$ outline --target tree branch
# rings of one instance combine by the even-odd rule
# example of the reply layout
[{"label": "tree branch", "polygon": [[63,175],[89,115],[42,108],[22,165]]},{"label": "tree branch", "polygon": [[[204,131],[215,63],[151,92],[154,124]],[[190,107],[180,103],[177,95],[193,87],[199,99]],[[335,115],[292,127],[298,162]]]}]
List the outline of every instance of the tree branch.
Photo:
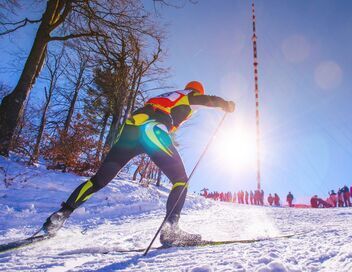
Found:
[{"label": "tree branch", "polygon": [[69,0],[66,4],[66,5],[62,13],[56,22],[54,22],[50,27],[51,32],[53,30],[60,25],[61,25],[71,11],[72,9],[72,2],[70,1]]},{"label": "tree branch", "polygon": [[6,23],[0,22],[0,25],[4,26],[9,25],[16,26],[15,28],[6,30],[7,31],[1,32],[0,31],[0,36],[3,35],[5,35],[14,32],[20,28],[24,27],[29,23],[34,24],[32,23],[37,23],[41,22],[42,19],[35,20],[31,20],[27,18],[24,19],[18,22],[10,23]]},{"label": "tree branch", "polygon": [[90,37],[99,36],[106,37],[105,35],[95,32],[88,32],[88,33],[70,34],[65,36],[59,37],[61,36],[56,36],[50,37],[49,41],[66,41],[66,40],[78,38],[83,37]]}]

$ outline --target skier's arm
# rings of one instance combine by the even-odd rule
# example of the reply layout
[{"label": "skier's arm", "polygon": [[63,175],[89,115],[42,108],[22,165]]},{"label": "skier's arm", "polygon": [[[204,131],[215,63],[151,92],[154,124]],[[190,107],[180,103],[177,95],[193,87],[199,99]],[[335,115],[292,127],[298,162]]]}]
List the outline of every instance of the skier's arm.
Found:
[{"label": "skier's arm", "polygon": [[205,95],[201,95],[193,93],[192,93],[188,95],[190,105],[200,105],[210,107],[219,107],[226,111],[233,112],[234,110],[234,102],[230,101],[227,101],[220,97],[216,96]]}]

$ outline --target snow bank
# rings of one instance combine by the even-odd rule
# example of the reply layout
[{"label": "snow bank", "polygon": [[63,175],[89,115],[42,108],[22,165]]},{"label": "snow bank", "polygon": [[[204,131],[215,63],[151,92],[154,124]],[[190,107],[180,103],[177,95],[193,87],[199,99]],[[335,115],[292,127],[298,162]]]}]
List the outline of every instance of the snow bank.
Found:
[{"label": "snow bank", "polygon": [[[61,202],[66,200],[70,194],[76,187],[87,179],[73,174],[58,172],[60,171],[47,170],[44,165],[34,166],[28,166],[24,163],[6,159],[0,156],[0,216],[2,219],[0,223],[0,234],[11,232],[12,237],[16,231],[20,230],[18,235],[25,235],[31,233],[35,229],[41,226],[47,216],[60,207]],[[140,186],[137,182],[126,179],[116,178],[107,186],[97,193],[86,203],[74,212],[74,216],[72,216],[67,227],[71,225],[83,227],[83,228],[92,227],[93,223],[97,224],[111,219],[116,220],[123,220],[127,217],[148,212],[156,212],[165,213],[165,204],[170,188],[168,187],[157,187],[151,184],[148,188]],[[197,209],[209,206],[212,202],[199,196],[189,194],[185,208],[188,209]]]}]

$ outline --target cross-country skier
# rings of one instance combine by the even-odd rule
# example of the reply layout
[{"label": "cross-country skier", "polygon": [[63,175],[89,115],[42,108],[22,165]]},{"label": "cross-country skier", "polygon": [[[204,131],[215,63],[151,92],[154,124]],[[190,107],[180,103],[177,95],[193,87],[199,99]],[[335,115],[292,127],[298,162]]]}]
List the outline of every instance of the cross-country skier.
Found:
[{"label": "cross-country skier", "polygon": [[161,243],[169,245],[201,240],[201,235],[187,233],[178,227],[180,213],[185,201],[187,190],[187,183],[188,178],[181,158],[172,141],[170,135],[175,130],[194,113],[192,106],[218,107],[227,112],[233,112],[235,107],[234,102],[225,100],[216,96],[205,95],[204,88],[200,82],[192,81],[187,84],[184,89],[163,94],[149,99],[143,107],[135,111],[126,122],[120,134],[96,174],[91,178],[76,188],[66,201],[62,203],[62,208],[50,215],[43,226],[43,230],[50,235],[54,235],[62,226],[72,212],[86,201],[96,192],[108,184],[117,174],[126,163],[134,157],[142,153],[147,153],[156,165],[160,168],[173,184],[166,206],[168,220],[161,231],[160,238]]}]

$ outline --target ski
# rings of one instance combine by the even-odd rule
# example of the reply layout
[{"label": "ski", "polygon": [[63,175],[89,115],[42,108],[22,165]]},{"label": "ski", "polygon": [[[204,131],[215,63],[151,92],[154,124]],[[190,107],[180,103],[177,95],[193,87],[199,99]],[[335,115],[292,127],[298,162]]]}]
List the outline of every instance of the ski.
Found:
[{"label": "ski", "polygon": [[[203,240],[199,242],[195,243],[172,245],[162,246],[156,247],[152,247],[149,249],[156,250],[162,250],[176,248],[197,247],[218,246],[229,244],[248,244],[257,242],[268,241],[285,238],[290,238],[296,235],[297,234],[287,234],[283,235],[280,235],[271,237],[254,239],[232,240],[217,241],[209,240]],[[115,252],[121,253],[138,252],[144,252],[146,248],[140,248],[136,249],[116,249],[105,251],[100,252],[100,253],[105,254],[107,254]]]},{"label": "ski", "polygon": [[23,239],[12,242],[7,243],[5,244],[1,244],[0,247],[0,253],[8,252],[9,251],[14,250],[25,247],[26,246],[31,245],[38,242],[49,239],[49,238],[54,237],[49,235],[43,234],[44,235],[39,235],[33,236]]},{"label": "ski", "polygon": [[242,243],[242,244],[258,242],[267,241],[283,238],[289,238],[295,236],[295,234],[284,234],[286,235],[281,235],[272,237],[253,239],[235,240],[216,241],[212,241],[202,240],[199,244],[193,245],[196,246],[200,247],[203,246],[213,246],[229,244],[238,244]]},{"label": "ski", "polygon": [[[254,239],[232,240],[217,241],[209,240],[203,240],[199,242],[195,243],[187,243],[183,244],[173,245],[154,247],[150,248],[153,250],[162,250],[175,248],[198,247],[215,246],[219,246],[229,244],[246,244],[258,242],[267,241],[284,238],[291,238],[297,234],[286,234],[284,235],[275,236],[271,237]],[[53,237],[53,236],[48,235],[40,235],[34,236],[20,240],[0,245],[0,253],[3,253],[22,248]],[[115,252],[116,253],[144,252],[146,248],[128,249],[122,249],[115,248],[111,249],[103,250],[98,250],[95,252],[89,249],[89,253],[94,253],[107,254]],[[80,250],[72,253],[84,253],[84,251]]]}]

